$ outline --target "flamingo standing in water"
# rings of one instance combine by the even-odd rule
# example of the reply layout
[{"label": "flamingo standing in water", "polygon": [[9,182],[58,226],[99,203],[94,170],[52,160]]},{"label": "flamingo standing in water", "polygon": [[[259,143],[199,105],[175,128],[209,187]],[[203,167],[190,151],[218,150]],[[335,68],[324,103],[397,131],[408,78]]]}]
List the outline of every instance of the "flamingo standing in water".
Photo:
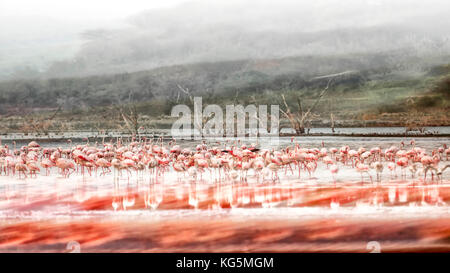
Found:
[{"label": "flamingo standing in water", "polygon": [[369,166],[365,164],[358,161],[356,163],[356,169],[361,175],[362,182],[364,181],[363,179],[363,175],[364,173],[368,175],[371,181],[372,182],[373,182],[372,177],[369,173]]},{"label": "flamingo standing in water", "polygon": [[380,181],[381,179],[381,174],[384,168],[384,165],[379,161],[373,163],[372,162],[371,167],[373,167],[373,169],[375,169],[377,176],[377,181]]},{"label": "flamingo standing in water", "polygon": [[181,162],[177,162],[179,161],[175,162],[174,162],[172,166],[175,171],[176,171],[178,176],[178,180],[180,180],[179,174],[181,173],[185,174],[185,173],[187,169],[185,165]]},{"label": "flamingo standing in water", "polygon": [[336,182],[336,176],[339,170],[338,166],[336,164],[332,164],[330,168],[330,171],[333,178],[333,181]]},{"label": "flamingo standing in water", "polygon": [[[387,161],[387,167],[391,172],[391,178],[397,166],[402,168],[402,177],[406,177],[404,169],[408,168],[412,177],[423,174],[426,180],[427,172],[431,172],[432,180],[436,174],[440,181],[446,168],[439,168],[439,163],[446,158],[448,148],[445,146],[436,148],[428,155],[426,149],[402,144],[400,149],[393,145],[382,152],[378,146],[367,151],[363,146],[353,151],[349,146],[344,146],[339,150],[335,148],[326,149],[324,144],[318,148],[305,148],[296,143],[280,150],[262,150],[255,148],[256,145],[249,146],[237,141],[230,147],[219,148],[219,146],[209,147],[204,141],[193,149],[182,148],[173,141],[169,142],[169,147],[165,146],[162,140],[156,144],[151,141],[135,141],[125,144],[118,140],[116,144],[106,143],[92,145],[88,143],[65,149],[59,148],[41,148],[35,141],[18,149],[10,149],[6,146],[0,148],[0,162],[1,174],[12,175],[19,171],[19,177],[31,175],[36,177],[41,167],[45,169],[45,174],[50,175],[52,168],[56,166],[65,177],[80,170],[83,175],[85,167],[90,172],[102,168],[101,175],[107,175],[112,167],[120,172],[126,169],[130,178],[131,170],[136,170],[139,177],[148,168],[152,174],[156,171],[157,177],[164,177],[164,171],[171,169],[178,173],[178,181],[181,174],[188,174],[195,179],[204,172],[208,170],[211,177],[216,177],[215,181],[221,181],[221,173],[233,180],[246,181],[254,177],[258,183],[262,174],[262,181],[272,174],[272,181],[280,180],[278,171],[284,168],[284,173],[286,177],[290,174],[294,175],[294,169],[298,167],[299,177],[302,170],[308,171],[311,178],[319,166],[326,166],[330,171],[335,182],[338,169],[337,164],[341,161],[346,169],[347,162],[351,159],[354,170],[360,173],[363,181],[365,172],[372,178],[367,170],[367,165],[377,173],[377,180],[381,181],[381,174],[384,168],[382,161]],[[230,143],[225,141],[224,146]],[[59,160],[63,158],[68,161]]]},{"label": "flamingo standing in water", "polygon": [[397,163],[396,164],[401,167],[401,173],[402,177],[406,176],[406,174],[405,170],[408,166],[409,161],[407,157],[403,156],[397,161]]},{"label": "flamingo standing in water", "polygon": [[157,174],[158,161],[153,157],[151,157],[148,161],[147,166],[148,164],[148,168],[152,174]]},{"label": "flamingo standing in water", "polygon": [[312,174],[316,171],[317,166],[318,165],[312,162],[309,162],[306,164],[306,168],[309,174],[310,179],[312,178]]},{"label": "flamingo standing in water", "polygon": [[330,153],[332,154],[333,160],[337,160],[336,155],[336,154],[338,151],[338,149],[333,147],[329,149]]},{"label": "flamingo standing in water", "polygon": [[19,180],[21,177],[21,172],[24,176],[24,178],[27,178],[26,172],[28,171],[27,165],[21,161],[20,162],[16,162],[15,167],[15,172],[16,170],[19,174]]},{"label": "flamingo standing in water", "polygon": [[408,168],[411,174],[411,178],[415,178],[415,177],[418,172],[420,168],[420,164],[416,162],[416,163],[411,164]]},{"label": "flamingo standing in water", "polygon": [[271,171],[272,175],[272,180],[275,181],[277,180],[280,181],[279,178],[278,173],[279,167],[280,169],[280,164],[275,163],[271,163],[267,165],[267,169]]},{"label": "flamingo standing in water", "polygon": [[196,159],[194,163],[195,163],[195,167],[197,168],[198,172],[200,172],[200,180],[202,180],[202,175],[209,166],[208,161],[206,159],[202,158],[197,158],[199,159]]},{"label": "flamingo standing in water", "polygon": [[429,171],[436,174],[437,178],[437,181],[442,181],[442,176],[444,171],[448,168],[450,168],[450,164],[446,165],[441,168],[438,168],[431,165],[427,166],[425,169],[425,176],[426,178],[426,173]]},{"label": "flamingo standing in water", "polygon": [[[75,164],[67,159],[63,158],[60,158],[56,160],[56,165],[61,171],[61,172],[65,178],[67,178],[69,177],[71,173],[75,171]],[[72,170],[72,172],[69,171]]]},{"label": "flamingo standing in water", "polygon": [[46,171],[46,172],[47,177],[50,173],[50,170],[49,169],[54,166],[56,165],[49,159],[45,158],[43,159],[42,159],[40,163],[41,167],[43,167]]},{"label": "flamingo standing in water", "polygon": [[[421,161],[424,170],[428,170],[427,169],[428,167],[432,167],[436,168],[433,166],[432,166],[434,163],[433,157],[429,156],[423,156],[420,161]],[[424,179],[426,179],[426,177],[427,171],[425,171],[424,175]],[[432,171],[432,181],[434,178],[434,174]]]},{"label": "flamingo standing in water", "polygon": [[28,161],[30,162],[26,162],[28,163],[26,164],[30,174],[30,177],[32,177],[34,173],[35,177],[37,177],[37,172],[40,172],[40,169],[35,161]]},{"label": "flamingo standing in water", "polygon": [[197,179],[197,168],[194,166],[190,166],[192,167],[189,167],[187,171],[189,176],[195,180]]},{"label": "flamingo standing in water", "polygon": [[353,150],[349,150],[348,153],[348,157],[351,159],[352,163],[352,167],[356,166],[355,165],[355,159],[358,159],[359,155],[357,151]]},{"label": "flamingo standing in water", "polygon": [[391,179],[393,175],[393,173],[395,173],[396,168],[396,164],[393,162],[389,162],[387,165],[388,169],[389,169],[391,174]]},{"label": "flamingo standing in water", "polygon": [[261,172],[264,167],[264,163],[262,159],[261,158],[257,158],[259,159],[256,159],[252,162],[253,166],[252,166],[255,171],[255,172],[257,176],[257,181],[259,181],[259,179]]},{"label": "flamingo standing in water", "polygon": [[95,163],[98,169],[99,167],[102,168],[102,173],[99,175],[106,175],[104,174],[109,173],[112,171],[109,168],[111,167],[111,163],[107,160],[103,158],[99,158]]},{"label": "flamingo standing in water", "polygon": [[131,176],[131,172],[130,169],[136,169],[136,162],[131,159],[125,159],[120,162],[120,167],[128,172],[128,179],[130,174]]},{"label": "flamingo standing in water", "polygon": [[1,176],[4,171],[5,175],[7,175],[7,162],[5,158],[4,157],[0,157],[0,174]]},{"label": "flamingo standing in water", "polygon": [[334,161],[330,158],[332,157],[326,156],[325,157],[324,156],[322,160],[326,165],[328,169],[329,165],[333,165],[334,163]]}]

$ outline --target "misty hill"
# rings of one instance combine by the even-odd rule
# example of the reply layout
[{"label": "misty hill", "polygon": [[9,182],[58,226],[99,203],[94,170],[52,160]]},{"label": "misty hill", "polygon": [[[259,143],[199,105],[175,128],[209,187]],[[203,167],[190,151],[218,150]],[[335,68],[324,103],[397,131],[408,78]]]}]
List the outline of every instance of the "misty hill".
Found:
[{"label": "misty hill", "polygon": [[[405,58],[402,65],[392,61],[392,54],[364,55],[356,56],[311,56],[262,60],[246,60],[171,66],[144,71],[101,76],[24,80],[15,80],[0,83],[0,104],[1,114],[19,114],[25,110],[30,111],[60,107],[64,110],[85,109],[94,107],[116,105],[157,100],[165,101],[170,109],[172,103],[186,101],[189,95],[199,95],[217,101],[240,94],[248,97],[252,94],[262,94],[267,91],[283,92],[305,90],[316,90],[326,85],[329,79],[316,79],[316,77],[345,72],[343,76],[337,77],[333,89],[341,87],[345,90],[357,92],[358,88],[371,81],[387,82],[415,78],[423,79],[429,73],[439,73],[443,66],[431,66],[412,73],[411,67],[415,67],[418,60]],[[417,88],[412,80],[413,85],[408,86]]]},{"label": "misty hill", "polygon": [[327,80],[311,80],[312,78],[335,73],[348,72],[346,77],[339,77],[338,82],[343,80],[347,84],[346,88],[355,88],[366,80],[377,78],[389,78],[392,73],[411,73],[411,67],[415,67],[417,60],[404,58],[402,63],[411,65],[405,67],[391,60],[394,52],[390,54],[338,56],[311,56],[261,60],[246,60],[171,66],[158,68],[145,71],[98,76],[25,80],[15,80],[0,83],[0,108],[3,114],[8,113],[17,107],[25,109],[54,108],[60,106],[67,110],[89,107],[147,101],[157,98],[173,100],[188,97],[182,89],[189,90],[191,95],[216,96],[222,94],[229,94],[234,95],[237,91],[242,94],[263,92],[265,90],[297,90],[316,87],[318,83],[323,85]]},{"label": "misty hill", "polygon": [[[139,124],[147,128],[170,128],[173,120],[169,117],[173,106],[179,104],[191,105],[190,96],[202,95],[203,105],[216,104],[223,106],[230,104],[261,104],[266,105],[277,104],[284,107],[281,94],[285,96],[288,105],[296,112],[299,99],[306,109],[313,104],[329,81],[327,75],[337,73],[328,92],[313,111],[312,126],[330,126],[330,116],[333,115],[337,126],[428,126],[448,126],[450,122],[448,115],[450,104],[450,65],[433,66],[414,71],[409,68],[390,62],[390,55],[375,55],[344,56],[302,57],[261,60],[247,60],[172,66],[137,72],[111,75],[49,79],[19,80],[0,82],[0,132],[37,132],[80,130],[127,129],[120,111],[132,111],[138,115]],[[404,61],[415,65],[415,59]],[[288,126],[287,121],[282,119],[284,126]]]},{"label": "misty hill", "polygon": [[[427,66],[421,60],[433,60],[439,63],[448,63],[450,52],[450,24],[446,12],[450,5],[435,0],[425,3],[421,1],[361,1],[357,0],[343,1],[332,0],[327,1],[321,0],[308,3],[287,0],[275,1],[238,0],[218,1],[198,0],[184,3],[173,8],[143,12],[130,18],[126,27],[115,27],[89,30],[82,33],[83,45],[73,57],[50,64],[48,70],[38,76],[50,78],[126,73],[168,66],[208,62],[279,59],[288,57],[349,55],[354,54],[357,59],[360,54],[376,56],[387,53],[391,58],[389,62],[403,65],[406,59],[417,58],[416,67]],[[15,78],[27,77],[27,73],[19,74]]]}]

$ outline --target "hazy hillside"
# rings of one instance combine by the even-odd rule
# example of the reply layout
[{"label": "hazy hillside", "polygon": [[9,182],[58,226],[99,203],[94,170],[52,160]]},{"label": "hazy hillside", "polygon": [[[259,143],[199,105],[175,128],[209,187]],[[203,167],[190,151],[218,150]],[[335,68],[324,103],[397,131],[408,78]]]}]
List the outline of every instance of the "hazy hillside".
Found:
[{"label": "hazy hillside", "polygon": [[[139,101],[148,101],[154,98],[175,99],[180,96],[185,99],[186,94],[180,90],[179,86],[190,91],[192,95],[214,95],[239,92],[243,94],[268,90],[298,90],[311,87],[316,81],[311,82],[312,78],[325,75],[350,71],[352,79],[356,84],[371,79],[380,79],[388,82],[393,75],[423,75],[429,67],[418,68],[415,73],[410,72],[417,66],[417,59],[405,55],[401,60],[402,66],[398,62],[401,58],[392,58],[397,52],[388,53],[366,55],[362,54],[325,56],[312,56],[259,60],[246,60],[195,64],[164,67],[138,72],[76,78],[62,78],[26,80],[16,80],[0,83],[0,104],[1,114],[9,113],[18,107],[30,109],[48,108],[61,106],[66,110],[87,107],[104,106]],[[421,59],[422,64],[426,61]]]},{"label": "hazy hillside", "polygon": [[389,55],[359,55],[357,59],[353,56],[302,57],[264,60],[247,60],[172,66],[145,71],[111,75],[41,80],[17,80],[0,83],[0,131],[36,131],[45,132],[49,130],[123,129],[125,125],[120,109],[132,109],[139,117],[139,124],[148,128],[169,128],[172,121],[169,117],[173,106],[177,104],[192,105],[190,96],[199,95],[203,96],[203,105],[216,104],[224,106],[228,104],[277,104],[283,107],[282,93],[292,109],[297,109],[299,99],[305,107],[310,107],[330,79],[315,76],[346,72],[334,79],[329,91],[314,110],[313,126],[330,126],[331,113],[338,126],[448,126],[450,122],[448,115],[450,107],[450,65],[428,67],[414,73],[389,62]]}]

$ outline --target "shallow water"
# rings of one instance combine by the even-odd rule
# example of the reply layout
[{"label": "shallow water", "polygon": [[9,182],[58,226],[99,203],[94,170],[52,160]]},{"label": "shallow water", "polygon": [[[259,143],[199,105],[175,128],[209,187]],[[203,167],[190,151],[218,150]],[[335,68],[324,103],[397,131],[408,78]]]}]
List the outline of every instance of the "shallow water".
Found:
[{"label": "shallow water", "polygon": [[[113,173],[102,176],[98,173],[84,176],[75,175],[66,180],[55,172],[48,176],[40,175],[36,178],[19,179],[15,177],[0,176],[0,252],[66,252],[68,242],[75,241],[80,244],[81,252],[118,252],[139,251],[162,252],[179,251],[202,252],[223,251],[238,252],[245,251],[342,252],[368,252],[367,243],[374,240],[380,244],[382,252],[423,251],[450,251],[450,172],[446,172],[439,183],[435,180],[418,178],[402,177],[399,170],[392,174],[385,169],[379,182],[373,172],[363,178],[349,166],[339,165],[339,172],[335,181],[326,167],[322,163],[314,174],[292,172],[288,169],[280,171],[280,182],[273,182],[270,178],[263,181],[257,179],[254,173],[250,172],[246,181],[219,180],[217,174],[206,172],[197,181],[170,171],[161,178],[148,172],[121,176]],[[408,147],[411,138],[300,137],[293,140],[306,147],[335,147],[347,145],[354,149],[363,146],[369,149],[378,146],[385,148],[404,142]],[[429,151],[445,144],[450,145],[450,138],[416,138],[416,145],[425,148]],[[292,146],[291,138],[282,138],[275,144],[263,138],[260,142],[261,149]],[[61,146],[67,143],[43,143],[43,146]],[[193,147],[198,142],[182,142],[182,146]]]},{"label": "shallow water", "polygon": [[[379,147],[383,149],[387,148],[393,145],[400,146],[402,141],[407,149],[411,140],[415,141],[417,146],[422,147],[428,150],[440,147],[444,144],[450,146],[450,138],[437,136],[433,137],[414,137],[410,136],[406,137],[359,137],[337,136],[302,136],[300,137],[281,137],[273,138],[269,137],[249,138],[235,138],[233,140],[222,138],[209,138],[204,141],[211,146],[216,146],[221,147],[235,145],[239,141],[248,145],[254,143],[258,143],[262,149],[273,149],[283,148],[298,142],[302,147],[311,148],[315,147],[319,148],[324,147],[329,148],[334,147],[338,148],[344,145],[348,145],[352,149],[357,149],[360,147],[370,148],[375,147]],[[64,141],[56,142],[40,142],[41,147],[55,147],[68,148],[80,144],[86,144],[87,142],[75,141],[71,143]],[[193,148],[202,141],[190,140],[177,140],[177,143],[185,147]],[[28,144],[28,141],[15,140],[17,149]],[[2,144],[13,147],[14,143],[9,140],[3,140]],[[101,146],[102,141],[100,138],[98,141],[90,142],[91,145],[96,145]],[[130,139],[124,137],[124,141]],[[169,143],[166,139],[165,144]]]},{"label": "shallow water", "polygon": [[[335,134],[405,134],[405,127],[355,127],[353,128],[335,128]],[[443,126],[439,127],[425,127],[425,133],[442,134],[450,134],[450,126]],[[309,133],[316,134],[331,134],[332,132],[331,128],[311,128]],[[418,134],[418,131],[412,131],[407,134]]]}]

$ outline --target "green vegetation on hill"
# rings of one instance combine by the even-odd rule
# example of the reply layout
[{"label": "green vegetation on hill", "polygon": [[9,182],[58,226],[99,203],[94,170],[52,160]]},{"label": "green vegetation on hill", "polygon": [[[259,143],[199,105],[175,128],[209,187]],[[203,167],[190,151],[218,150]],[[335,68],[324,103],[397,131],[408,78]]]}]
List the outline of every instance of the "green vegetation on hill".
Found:
[{"label": "green vegetation on hill", "polygon": [[[309,56],[307,65],[304,57],[274,60],[240,61],[173,66],[146,71],[125,74],[41,80],[19,80],[0,83],[0,130],[4,132],[11,131],[31,131],[101,129],[127,129],[124,113],[136,115],[136,123],[149,128],[169,128],[172,120],[168,117],[173,106],[177,104],[191,105],[192,96],[203,96],[203,105],[216,104],[223,106],[230,104],[278,104],[283,108],[283,94],[290,109],[298,109],[299,100],[304,110],[314,104],[320,93],[328,83],[330,78],[321,76],[345,72],[333,78],[329,90],[313,111],[307,126],[330,126],[333,120],[337,126],[406,126],[410,127],[450,125],[449,112],[450,75],[448,65],[434,66],[415,73],[384,63],[378,58],[379,66],[371,62],[372,56],[362,56],[354,58],[342,56],[330,58]],[[281,124],[289,125],[286,119]]]}]

